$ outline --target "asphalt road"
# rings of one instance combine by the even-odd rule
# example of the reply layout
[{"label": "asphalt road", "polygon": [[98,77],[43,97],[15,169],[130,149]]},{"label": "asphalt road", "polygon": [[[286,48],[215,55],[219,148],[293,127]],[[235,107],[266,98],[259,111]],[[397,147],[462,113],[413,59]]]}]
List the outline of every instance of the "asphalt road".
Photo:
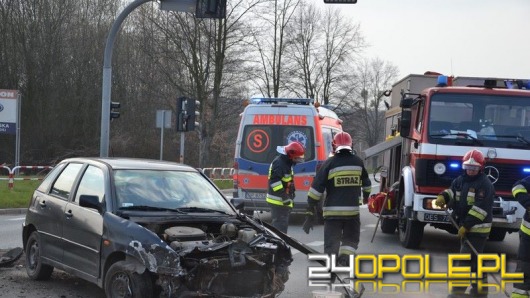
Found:
[{"label": "asphalt road", "polygon": [[[384,234],[378,228],[373,243],[372,239],[377,222],[377,217],[369,213],[367,209],[361,206],[361,239],[357,253],[361,255],[376,254],[396,254],[401,256],[413,254],[418,255],[429,255],[431,263],[432,272],[447,272],[448,266],[448,254],[458,254],[459,244],[457,237],[441,230],[437,230],[431,227],[426,227],[421,247],[416,250],[405,249],[400,245],[397,234],[390,235]],[[38,282],[30,280],[26,275],[22,260],[18,266],[10,268],[0,268],[0,297],[24,297],[28,298],[53,297],[72,297],[81,298],[92,297],[96,298],[104,297],[103,291],[96,286],[56,269],[50,281]],[[391,273],[385,275],[381,281],[363,283],[365,291],[362,297],[382,297],[390,295],[394,297],[446,297],[448,293],[448,285],[444,282],[431,283],[421,282],[410,282],[404,279],[400,273]],[[280,297],[313,297],[313,292],[325,290],[325,286],[310,286],[308,279],[308,266],[319,267],[314,261],[309,261],[307,256],[293,249],[293,262],[290,268],[291,275],[285,290]],[[21,246],[21,230],[24,214],[0,214],[0,251],[10,248]],[[323,226],[318,224],[310,234],[305,234],[301,228],[303,217],[295,214],[291,219],[288,234],[318,251],[323,252]],[[519,242],[517,233],[507,234],[505,241],[499,242],[488,242],[484,253],[503,253],[507,256],[506,272],[513,272],[515,268],[515,259]],[[500,289],[492,287],[493,293],[487,297],[507,297]],[[265,221],[269,221],[271,216],[267,213],[254,213]],[[513,284],[508,283],[505,288],[506,292],[510,293]],[[488,282],[493,285],[495,281],[490,275]],[[500,276],[496,275],[497,280],[501,280]]]},{"label": "asphalt road", "polygon": [[[363,208],[361,212],[361,240],[358,250],[358,254],[396,254],[400,255],[411,254],[429,255],[431,260],[431,267],[433,272],[447,272],[447,254],[458,253],[459,245],[456,236],[430,227],[426,227],[422,246],[417,250],[404,249],[399,243],[397,234],[391,235],[383,234],[378,230],[372,243],[371,241],[377,221],[376,217]],[[25,297],[29,298],[38,297],[104,297],[103,291],[96,286],[56,269],[50,281],[38,282],[32,281],[27,278],[24,267],[20,265],[13,268],[0,268],[0,297]],[[414,283],[407,283],[399,273],[385,275],[379,283],[363,283],[366,289],[362,297],[379,297],[392,293],[392,297],[447,297],[448,290],[446,282],[428,284]],[[312,297],[313,291],[325,290],[324,286],[310,286],[308,280],[308,266],[318,266],[297,250],[293,250],[294,261],[290,268],[291,274],[285,290],[280,297]],[[316,226],[308,236],[303,232],[301,226],[304,219],[300,216],[292,216],[288,234],[319,251],[323,251],[323,225]],[[519,239],[517,233],[508,234],[504,242],[488,242],[485,252],[490,253],[503,253],[508,256],[507,272],[515,271],[515,258]],[[23,218],[21,215],[0,215],[0,238],[3,247],[7,238],[12,238],[20,242],[20,231]],[[255,214],[267,222],[270,218],[268,213]],[[501,290],[487,297],[506,297]],[[511,291],[512,284],[507,284],[506,291]],[[494,280],[490,277],[488,282],[495,284]]]}]

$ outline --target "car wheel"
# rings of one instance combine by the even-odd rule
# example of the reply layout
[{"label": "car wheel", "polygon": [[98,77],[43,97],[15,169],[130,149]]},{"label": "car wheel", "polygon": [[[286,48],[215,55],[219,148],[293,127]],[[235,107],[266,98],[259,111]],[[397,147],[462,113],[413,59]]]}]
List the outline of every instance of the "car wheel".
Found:
[{"label": "car wheel", "polygon": [[153,296],[153,288],[152,281],[147,271],[142,274],[139,274],[127,268],[125,261],[118,261],[111,266],[107,272],[105,278],[104,289],[107,297],[112,298],[124,297],[133,298],[148,298]]},{"label": "car wheel", "polygon": [[381,231],[386,234],[394,234],[395,231],[398,226],[398,221],[397,219],[385,218],[381,218]]},{"label": "car wheel", "polygon": [[34,280],[44,280],[49,279],[53,271],[54,267],[46,264],[43,264],[41,258],[41,249],[42,249],[38,232],[34,231],[29,237],[26,245],[25,258],[26,272],[29,277]]},{"label": "car wheel", "polygon": [[398,213],[398,224],[397,228],[399,233],[399,239],[403,247],[411,249],[415,249],[419,247],[421,243],[423,236],[424,228],[424,224],[418,221],[408,218],[405,214],[404,198],[400,198]]}]

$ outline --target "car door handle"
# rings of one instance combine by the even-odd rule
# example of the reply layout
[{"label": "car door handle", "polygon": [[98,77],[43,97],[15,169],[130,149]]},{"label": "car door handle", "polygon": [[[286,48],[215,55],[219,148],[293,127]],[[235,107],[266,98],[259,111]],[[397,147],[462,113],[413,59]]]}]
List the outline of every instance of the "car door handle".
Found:
[{"label": "car door handle", "polygon": [[46,201],[44,200],[40,201],[39,202],[40,207],[45,208],[46,206]]},{"label": "car door handle", "polygon": [[69,211],[65,212],[65,216],[68,218],[70,218],[74,215],[73,214],[71,210],[67,210]]}]

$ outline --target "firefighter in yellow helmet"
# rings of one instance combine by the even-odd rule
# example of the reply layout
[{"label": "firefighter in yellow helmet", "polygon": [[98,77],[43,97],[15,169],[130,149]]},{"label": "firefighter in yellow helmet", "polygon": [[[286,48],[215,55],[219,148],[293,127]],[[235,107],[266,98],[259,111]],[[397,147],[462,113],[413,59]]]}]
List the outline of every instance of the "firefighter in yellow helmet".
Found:
[{"label": "firefighter in yellow helmet", "polygon": [[326,198],[322,206],[324,221],[324,253],[338,255],[338,263],[344,265],[348,264],[349,256],[354,254],[359,244],[360,232],[360,222],[359,205],[361,199],[367,199],[371,192],[371,182],[363,163],[362,159],[355,155],[352,146],[352,138],[347,132],[340,132],[334,136],[333,145],[335,152],[333,156],[327,159],[317,173],[308,192],[308,209],[303,229],[307,233],[312,229],[317,207],[325,191]]},{"label": "firefighter in yellow helmet", "polygon": [[[477,272],[477,258],[469,244],[469,243],[475,248],[478,253],[482,253],[491,229],[492,221],[492,211],[495,191],[492,183],[489,179],[483,172],[485,161],[483,154],[478,150],[474,149],[467,152],[463,158],[463,165],[464,173],[453,180],[450,187],[439,194],[435,202],[436,205],[442,207],[447,204],[449,208],[453,209],[452,215],[459,226],[458,235],[460,239],[460,253],[471,254],[471,261],[459,261],[459,266],[471,266],[471,272]],[[477,282],[473,280],[470,294],[476,297],[487,297],[487,287],[483,287],[479,288]],[[451,294],[447,297],[458,297],[465,293],[467,287],[452,287]],[[488,279],[484,276],[484,283]]]},{"label": "firefighter in yellow helmet", "polygon": [[293,166],[298,163],[303,161],[305,152],[303,145],[298,142],[290,142],[287,146],[277,146],[277,152],[280,153],[272,162],[269,169],[268,182],[268,192],[266,197],[266,201],[271,209],[271,213],[272,225],[283,233],[287,233],[290,213],[294,205],[294,198],[295,194]]},{"label": "firefighter in yellow helmet", "polygon": [[524,275],[523,283],[515,283],[511,296],[513,298],[526,298],[530,297],[530,194],[529,196],[530,188],[530,176],[518,181],[517,181],[512,189],[512,193],[514,197],[526,210],[519,232],[519,240],[520,240],[517,258],[517,263],[516,272],[522,272]]}]

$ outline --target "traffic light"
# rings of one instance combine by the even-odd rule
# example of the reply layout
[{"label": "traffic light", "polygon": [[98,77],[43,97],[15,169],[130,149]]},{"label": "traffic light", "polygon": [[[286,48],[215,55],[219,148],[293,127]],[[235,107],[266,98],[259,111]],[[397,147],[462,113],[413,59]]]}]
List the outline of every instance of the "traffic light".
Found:
[{"label": "traffic light", "polygon": [[199,126],[198,118],[200,115],[199,109],[200,107],[200,102],[197,100],[192,99],[188,99],[186,104],[187,112],[186,130],[188,131],[192,131],[197,127]]},{"label": "traffic light", "polygon": [[176,130],[179,132],[183,132],[187,131],[187,126],[186,124],[188,119],[187,110],[186,108],[188,99],[185,97],[179,97],[178,99],[177,97],[176,110],[176,120],[177,118],[176,126]]},{"label": "traffic light", "polygon": [[120,112],[116,110],[119,109],[121,105],[120,104],[119,102],[111,102],[110,108],[110,118],[111,120],[115,118],[119,118],[120,116]]}]

